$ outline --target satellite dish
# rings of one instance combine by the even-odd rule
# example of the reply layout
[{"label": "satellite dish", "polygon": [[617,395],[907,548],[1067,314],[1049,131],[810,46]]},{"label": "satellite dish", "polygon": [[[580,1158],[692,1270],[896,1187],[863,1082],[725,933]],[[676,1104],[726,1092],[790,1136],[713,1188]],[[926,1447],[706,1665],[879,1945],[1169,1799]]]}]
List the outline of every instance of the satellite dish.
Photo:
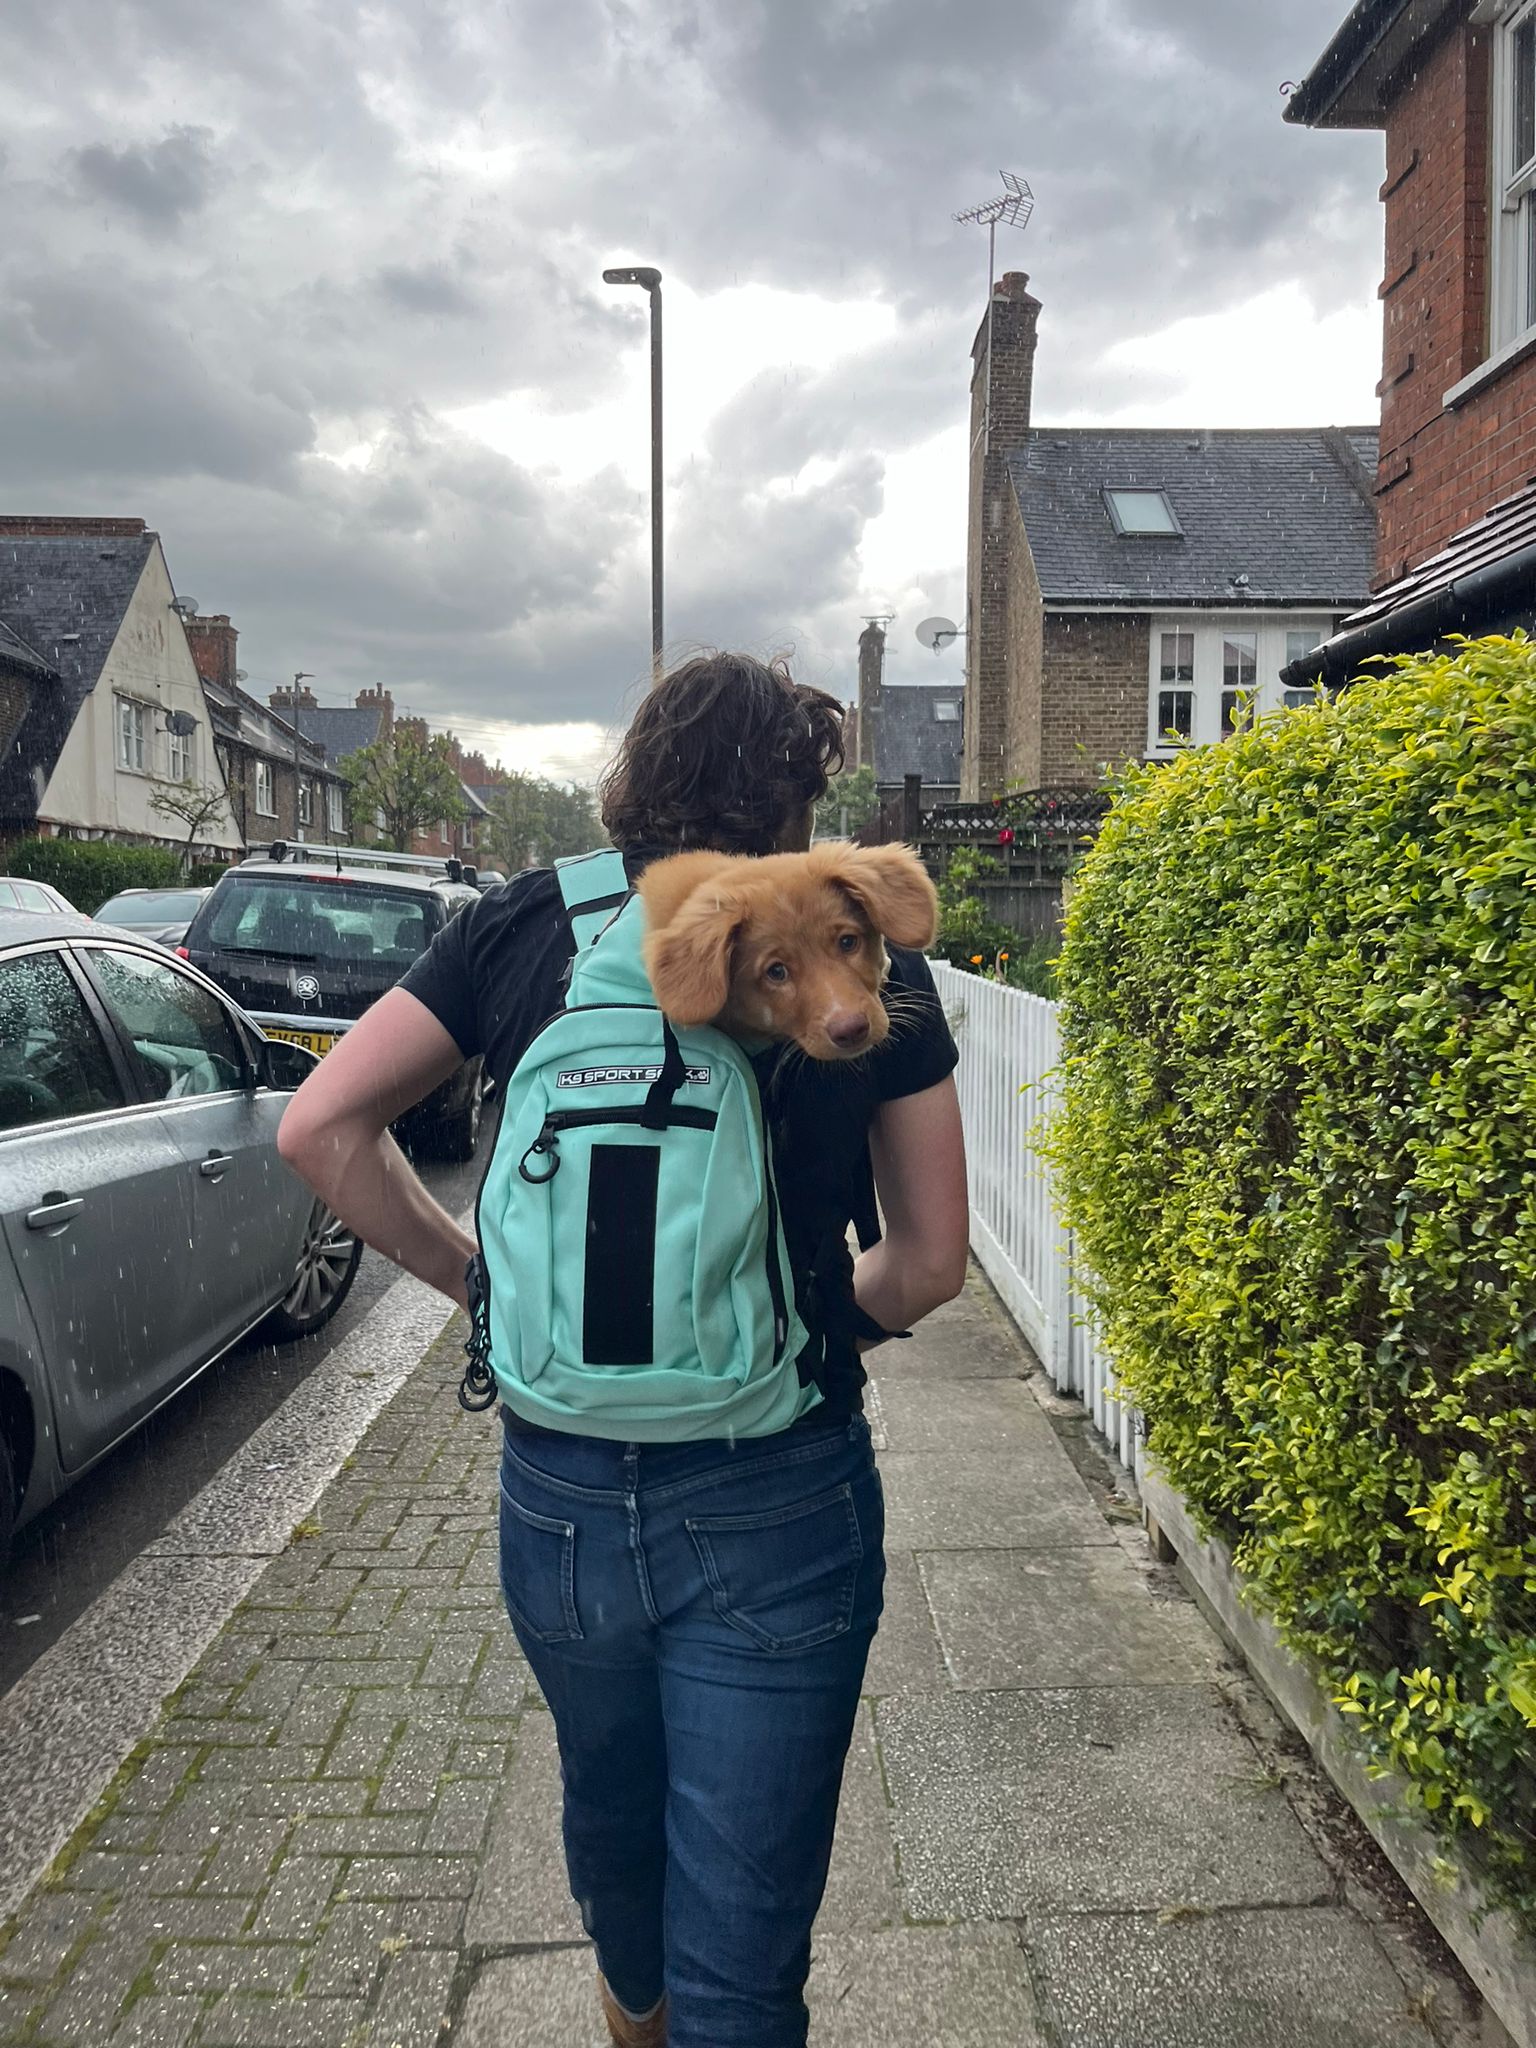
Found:
[{"label": "satellite dish", "polygon": [[178,710],[167,713],[167,729],[171,734],[181,737],[189,737],[196,732],[198,722],[194,714]]},{"label": "satellite dish", "polygon": [[951,620],[942,616],[934,616],[921,621],[916,628],[916,638],[923,645],[936,653],[959,636],[959,630]]}]

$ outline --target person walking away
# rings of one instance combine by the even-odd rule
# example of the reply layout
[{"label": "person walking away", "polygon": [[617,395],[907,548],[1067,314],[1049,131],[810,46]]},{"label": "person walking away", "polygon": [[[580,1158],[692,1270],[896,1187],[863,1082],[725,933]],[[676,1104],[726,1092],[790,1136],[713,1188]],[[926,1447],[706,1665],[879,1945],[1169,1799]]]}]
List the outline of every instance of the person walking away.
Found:
[{"label": "person walking away", "polygon": [[[811,1931],[828,1870],[843,1770],[883,1593],[883,1504],[862,1404],[861,1351],[956,1295],[964,1279],[968,1214],[953,1042],[922,958],[893,948],[885,997],[893,1028],[882,1046],[860,1060],[821,1065],[779,1045],[751,1057],[767,1123],[802,1346],[784,1366],[796,1376],[758,1434],[745,1430],[644,1441],[522,1413],[502,1382],[501,1577],[510,1620],[554,1718],[564,1782],[564,1840],[571,1886],[596,1952],[603,2009],[613,2041],[639,2048],[805,2048]],[[470,1057],[482,1056],[498,1099],[534,1034],[560,1010],[576,942],[555,873],[532,869],[481,897],[341,1040],[294,1097],[279,1133],[282,1156],[370,1244],[465,1308],[476,1241],[433,1201],[390,1137],[390,1126]],[[776,664],[713,653],[686,661],[647,694],[602,783],[602,818],[632,880],[662,854],[701,848],[756,856],[808,846],[813,808],[842,762],[841,707]]]}]

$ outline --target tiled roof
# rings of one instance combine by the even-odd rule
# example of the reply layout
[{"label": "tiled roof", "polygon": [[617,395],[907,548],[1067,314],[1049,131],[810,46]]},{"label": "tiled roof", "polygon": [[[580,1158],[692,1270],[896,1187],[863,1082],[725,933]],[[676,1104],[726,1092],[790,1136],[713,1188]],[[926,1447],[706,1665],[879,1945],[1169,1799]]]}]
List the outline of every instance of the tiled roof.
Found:
[{"label": "tiled roof", "polygon": [[960,685],[886,685],[881,686],[872,714],[872,741],[876,782],[880,785],[900,785],[908,773],[920,774],[925,786],[960,785],[963,722],[938,720],[933,713],[939,701],[961,707],[965,693]]},{"label": "tiled roof", "polygon": [[33,816],[80,708],[97,681],[157,539],[153,532],[132,534],[0,535],[0,615],[59,678],[59,688],[39,693],[0,764],[0,816],[25,819]]},{"label": "tiled roof", "polygon": [[301,735],[321,746],[331,762],[339,762],[352,753],[375,742],[379,735],[381,712],[379,707],[301,707],[298,714]]},{"label": "tiled roof", "polygon": [[[1007,460],[1046,603],[1223,605],[1308,603],[1335,606],[1357,605],[1368,593],[1376,538],[1374,512],[1366,493],[1377,456],[1373,429],[1052,429],[1031,429],[1025,446]],[[1131,484],[1165,489],[1183,533],[1177,535],[1120,535],[1114,529],[1103,497],[1104,489]]]}]

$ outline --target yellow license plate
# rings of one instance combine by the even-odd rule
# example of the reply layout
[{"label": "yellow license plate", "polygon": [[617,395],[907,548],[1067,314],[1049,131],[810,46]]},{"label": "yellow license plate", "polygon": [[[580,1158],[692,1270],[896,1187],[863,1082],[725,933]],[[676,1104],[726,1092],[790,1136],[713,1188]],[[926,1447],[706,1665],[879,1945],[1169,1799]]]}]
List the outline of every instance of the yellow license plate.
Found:
[{"label": "yellow license plate", "polygon": [[266,1037],[296,1044],[321,1057],[330,1050],[336,1041],[334,1034],[325,1034],[269,1026],[264,1028]]}]

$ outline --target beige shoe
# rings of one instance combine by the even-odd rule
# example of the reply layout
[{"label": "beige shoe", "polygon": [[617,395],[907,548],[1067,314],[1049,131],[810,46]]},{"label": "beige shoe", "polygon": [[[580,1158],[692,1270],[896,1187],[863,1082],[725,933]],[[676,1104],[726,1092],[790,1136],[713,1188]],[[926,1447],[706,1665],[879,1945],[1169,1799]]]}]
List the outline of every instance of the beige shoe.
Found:
[{"label": "beige shoe", "polygon": [[639,2019],[631,2018],[617,2003],[606,1982],[599,1974],[599,1985],[602,2008],[612,2040],[621,2048],[666,2048],[667,2030],[666,1999],[662,1998],[651,2013]]}]

